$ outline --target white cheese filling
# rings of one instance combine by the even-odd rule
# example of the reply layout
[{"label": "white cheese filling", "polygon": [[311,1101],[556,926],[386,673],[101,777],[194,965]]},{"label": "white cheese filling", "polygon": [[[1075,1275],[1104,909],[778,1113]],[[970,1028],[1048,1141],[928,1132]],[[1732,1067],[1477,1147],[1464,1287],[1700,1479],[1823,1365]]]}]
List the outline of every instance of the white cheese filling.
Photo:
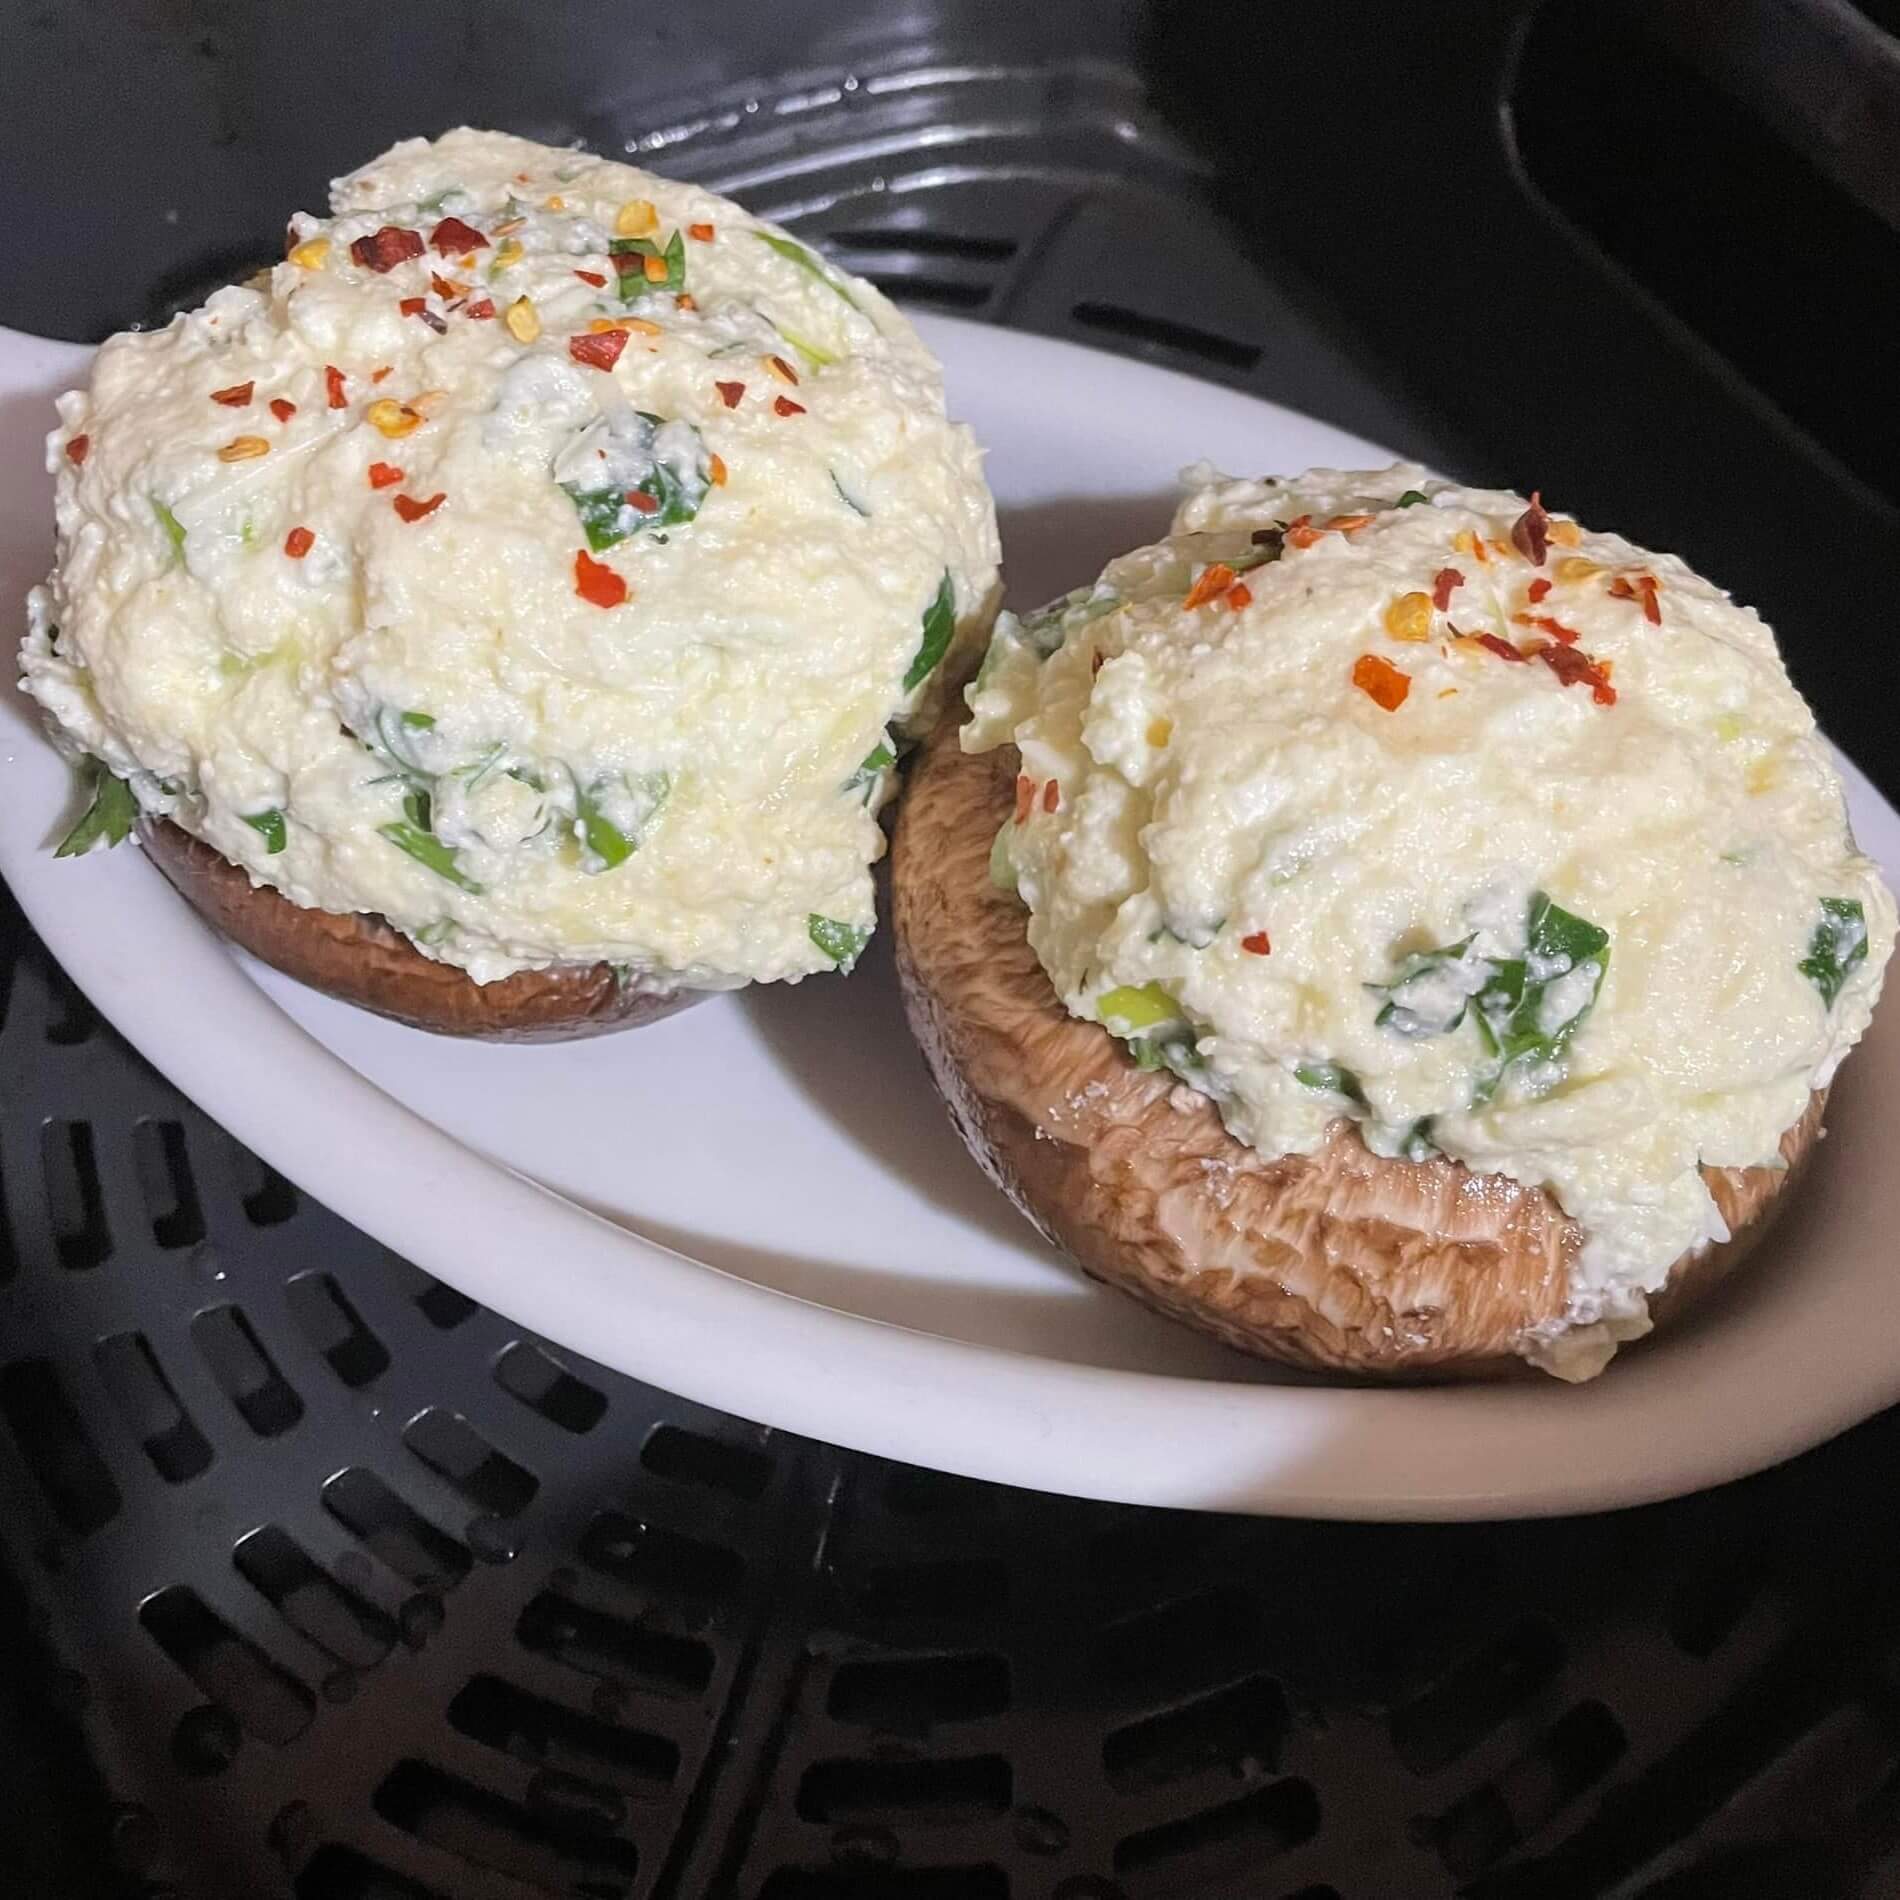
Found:
[{"label": "white cheese filling", "polygon": [[1022,621],[1005,613],[971,697],[966,749],[1020,748],[1019,812],[999,835],[992,870],[1026,901],[1030,941],[1066,1005],[1213,1097],[1235,1136],[1268,1154],[1312,1152],[1341,1114],[1383,1155],[1443,1155],[1550,1190],[1584,1235],[1564,1323],[1520,1349],[1564,1376],[1587,1376],[1647,1323],[1646,1302],[1684,1252],[1727,1236],[1698,1167],[1774,1165],[1780,1138],[1866,1028],[1893,942],[1894,901],[1848,832],[1841,781],[1764,623],[1679,562],[1561,520],[1529,525],[1521,496],[1459,488],[1403,466],[1258,483],[1196,473],[1169,540],[1115,560],[1095,584]]},{"label": "white cheese filling", "polygon": [[333,216],[295,218],[292,251],[263,289],[229,288],[159,332],[115,336],[100,350],[89,390],[66,395],[47,455],[57,477],[58,565],[32,601],[23,676],[68,750],[102,759],[139,797],[302,906],[381,913],[427,951],[487,982],[528,966],[607,960],[654,987],[792,978],[847,962],[875,922],[869,866],[884,846],[875,811],[894,784],[887,733],[926,717],[956,648],[987,624],[999,558],[993,509],[970,434],[946,419],[938,367],[887,300],[725,199],[583,153],[465,129],[400,145],[333,186]]}]

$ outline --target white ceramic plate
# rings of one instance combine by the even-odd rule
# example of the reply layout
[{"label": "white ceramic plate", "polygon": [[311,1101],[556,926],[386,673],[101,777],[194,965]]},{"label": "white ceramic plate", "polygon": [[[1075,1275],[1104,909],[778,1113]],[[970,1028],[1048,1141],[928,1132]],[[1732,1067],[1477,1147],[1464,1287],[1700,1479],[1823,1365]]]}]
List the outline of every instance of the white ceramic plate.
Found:
[{"label": "white ceramic plate", "polygon": [[[1808,1447],[1900,1396],[1900,1281],[1890,1262],[1900,1188],[1882,1133],[1900,1122],[1900,1011],[1888,1008],[1842,1077],[1814,1178],[1750,1272],[1679,1333],[1624,1357],[1595,1385],[1373,1390],[1279,1376],[1085,1281],[1048,1251],[962,1152],[903,1027],[888,956],[875,947],[854,976],[724,998],[648,1029],[562,1048],[498,1048],[434,1039],[328,1001],[223,948],[134,849],[55,862],[49,848],[68,814],[69,780],[16,694],[0,691],[0,866],[40,934],[107,1017],[200,1105],[301,1186],[443,1280],[554,1340],[636,1377],[740,1415],[912,1462],[1052,1491],[1191,1508],[1375,1518],[1529,1515],[1631,1503],[1716,1483]],[[1120,359],[986,327],[932,319],[922,327],[946,363],[953,407],[987,443],[1016,599],[1035,602],[1093,573],[1109,555],[1164,529],[1180,464],[1203,455],[1242,471],[1382,463],[1383,452],[1290,412]],[[0,596],[12,604],[48,563],[51,486],[40,465],[52,393],[81,375],[85,351],[0,332]],[[1856,828],[1891,876],[1900,860],[1900,817],[1850,768]]]}]

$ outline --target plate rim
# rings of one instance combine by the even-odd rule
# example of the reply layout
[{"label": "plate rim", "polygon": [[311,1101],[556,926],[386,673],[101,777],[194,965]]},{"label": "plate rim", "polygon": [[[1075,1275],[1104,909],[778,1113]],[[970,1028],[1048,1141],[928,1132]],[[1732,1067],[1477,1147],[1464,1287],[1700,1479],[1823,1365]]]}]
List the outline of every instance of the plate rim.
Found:
[{"label": "plate rim", "polygon": [[[1271,1385],[1077,1364],[901,1327],[743,1279],[643,1238],[466,1146],[351,1067],[270,999],[225,945],[133,853],[94,854],[45,877],[44,823],[3,817],[22,803],[0,793],[0,867],[33,928],[116,1030],[201,1108],[308,1193],[438,1278],[555,1344],[698,1403],[847,1448],[999,1483],[1144,1506],[1390,1522],[1540,1516],[1636,1505],[1729,1481],[1823,1441],[1900,1396],[1900,1357],[1822,1384],[1797,1426],[1776,1406],[1745,1407],[1740,1428],[1693,1437],[1667,1461],[1555,1456],[1611,1426],[1610,1440],[1650,1444],[1685,1408],[1680,1387],[1625,1365],[1590,1387]],[[972,348],[1094,374],[1163,380],[1259,410],[1264,421],[1338,430],[1300,412],[1156,365],[1060,339],[913,311],[926,339],[952,358]],[[0,329],[0,394],[26,394],[83,363],[90,350]],[[84,933],[64,895],[149,878],[137,950],[119,933]],[[10,685],[0,733],[0,789],[44,778],[51,758]],[[271,1044],[274,1093],[334,1105],[293,1125],[260,1121],[253,1063],[220,1063],[224,1050]],[[599,1302],[628,1302],[628,1270],[640,1269],[636,1327],[602,1331]],[[190,966],[199,1011],[177,1011],[174,970]],[[1849,760],[1844,767],[1900,834],[1900,817]],[[511,1262],[560,1256],[567,1271],[524,1275]],[[431,1182],[427,1197],[394,1178],[396,1158]],[[1707,1356],[1709,1340],[1659,1347],[1691,1362]],[[745,1342],[746,1351],[707,1351],[708,1330]],[[225,1017],[223,1036],[202,1033],[206,1008]],[[1482,1454],[1512,1445],[1509,1472]],[[15,357],[30,365],[24,379],[4,370]]]}]

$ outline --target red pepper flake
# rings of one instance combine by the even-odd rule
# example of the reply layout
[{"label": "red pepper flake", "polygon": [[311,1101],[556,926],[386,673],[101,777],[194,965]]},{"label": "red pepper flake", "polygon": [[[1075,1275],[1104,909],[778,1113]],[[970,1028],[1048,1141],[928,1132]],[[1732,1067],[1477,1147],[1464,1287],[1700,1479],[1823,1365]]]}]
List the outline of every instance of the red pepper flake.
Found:
[{"label": "red pepper flake", "polygon": [[1558,642],[1567,646],[1575,645],[1580,639],[1579,633],[1550,616],[1535,615],[1519,613],[1512,616],[1514,624],[1535,628],[1549,634]]},{"label": "red pepper flake", "polygon": [[1658,598],[1660,585],[1652,575],[1644,574],[1635,577],[1634,581],[1619,575],[1610,583],[1608,591],[1611,597],[1622,599],[1640,599],[1645,616],[1652,624],[1660,625],[1662,617]]},{"label": "red pepper flake", "polygon": [[[443,218],[430,233],[430,243],[437,252],[444,256],[466,253],[487,246],[489,241],[482,233],[456,217]],[[420,254],[420,243],[418,239],[417,251],[411,254]]]},{"label": "red pepper flake", "polygon": [[1060,803],[1060,789],[1058,780],[1051,779],[1044,788],[1041,802],[1044,813],[1053,813],[1057,811]]},{"label": "red pepper flake", "polygon": [[774,400],[774,413],[781,417],[789,417],[806,413],[804,406],[785,396],[780,396]]},{"label": "red pepper flake", "polygon": [[372,489],[380,489],[395,485],[404,479],[405,472],[402,468],[378,461],[370,465],[368,471],[368,481]]},{"label": "red pepper flake", "polygon": [[297,404],[282,397],[270,400],[269,407],[271,412],[280,424],[286,424],[297,411]]},{"label": "red pepper flake", "polygon": [[688,225],[688,235],[697,241],[710,242],[715,238],[715,226],[708,222],[697,222]]},{"label": "red pepper flake", "polygon": [[345,393],[345,377],[343,372],[335,366],[326,366],[324,371],[327,394],[327,406],[333,409],[339,409],[347,406],[347,399]]},{"label": "red pepper flake", "polygon": [[1465,578],[1462,572],[1456,568],[1446,567],[1438,570],[1433,580],[1432,599],[1434,608],[1441,612],[1448,611],[1452,593],[1464,583]]},{"label": "red pepper flake", "polygon": [[1326,530],[1312,527],[1310,515],[1302,515],[1289,523],[1284,533],[1285,543],[1299,549],[1309,548],[1322,538]]},{"label": "red pepper flake", "polygon": [[380,385],[393,371],[393,366],[385,365],[377,369],[372,373],[371,380],[373,384]]},{"label": "red pepper flake", "polygon": [[1253,597],[1250,589],[1242,582],[1237,582],[1227,590],[1223,598],[1227,607],[1237,612],[1252,604]]},{"label": "red pepper flake", "polygon": [[1037,788],[1035,782],[1026,775],[1019,775],[1016,782],[1014,823],[1020,825],[1026,822],[1034,806]]},{"label": "red pepper flake", "polygon": [[1355,662],[1351,675],[1352,683],[1388,712],[1398,710],[1409,693],[1411,682],[1409,675],[1375,654],[1363,654]]},{"label": "red pepper flake", "polygon": [[407,495],[399,495],[393,498],[394,510],[405,523],[413,523],[427,517],[438,509],[447,497],[442,491],[425,500],[419,501]]},{"label": "red pepper flake", "polygon": [[283,550],[288,559],[302,560],[314,546],[315,538],[314,532],[304,526],[292,527],[286,537]]},{"label": "red pepper flake", "polygon": [[1375,518],[1372,514],[1347,514],[1334,517],[1325,525],[1328,530],[1349,534],[1356,533],[1372,523]]},{"label": "red pepper flake", "polygon": [[585,550],[577,550],[574,563],[575,589],[580,597],[603,609],[615,608],[624,603],[630,594],[626,580],[611,567],[593,560]]},{"label": "red pepper flake", "polygon": [[89,452],[90,436],[83,433],[69,439],[65,446],[65,452],[70,462],[75,466],[83,465]]},{"label": "red pepper flake", "polygon": [[775,354],[764,358],[769,370],[779,380],[791,386],[797,386],[800,380],[797,373],[783,357]]},{"label": "red pepper flake", "polygon": [[426,298],[418,296],[401,299],[399,303],[399,313],[405,317],[420,315],[426,309]]},{"label": "red pepper flake", "polygon": [[684,312],[697,312],[698,306],[693,296],[689,293],[681,292],[675,295],[675,308]]},{"label": "red pepper flake", "polygon": [[715,388],[727,409],[736,408],[743,397],[746,387],[743,382],[729,381],[720,381],[715,383]]},{"label": "red pepper flake", "polygon": [[1268,932],[1260,930],[1243,937],[1241,944],[1243,951],[1256,955],[1265,956],[1270,954],[1271,948]]},{"label": "red pepper flake", "polygon": [[1201,608],[1223,595],[1237,583],[1235,571],[1225,563],[1215,562],[1206,567],[1196,579],[1184,598],[1183,607],[1191,610]]},{"label": "red pepper flake", "polygon": [[1541,504],[1541,493],[1534,490],[1528,507],[1513,524],[1510,538],[1514,547],[1534,565],[1542,566],[1546,558],[1549,540],[1549,517]]},{"label": "red pepper flake", "polygon": [[607,278],[602,274],[587,270],[575,269],[573,274],[581,280],[596,288],[604,288]]},{"label": "red pepper flake", "polygon": [[252,401],[255,381],[247,381],[211,393],[211,400],[221,405],[234,408],[246,406]]},{"label": "red pepper flake", "polygon": [[432,291],[447,304],[466,292],[467,286],[446,278],[439,273],[432,272],[430,280]]},{"label": "red pepper flake", "polygon": [[1479,644],[1502,659],[1515,663],[1527,663],[1528,656],[1506,640],[1496,634],[1485,632],[1473,636]]},{"label": "red pepper flake", "polygon": [[641,514],[652,514],[660,511],[662,504],[660,499],[641,490],[636,489],[625,492],[625,502]]},{"label": "red pepper flake", "polygon": [[1527,592],[1529,602],[1534,605],[1540,603],[1550,592],[1553,583],[1546,577],[1538,577],[1530,582]]},{"label": "red pepper flake", "polygon": [[1545,645],[1535,649],[1535,656],[1549,666],[1563,685],[1586,684],[1590,686],[1595,704],[1608,707],[1616,703],[1617,695],[1605,668],[1579,649],[1562,645]]},{"label": "red pepper flake", "polygon": [[465,305],[464,313],[468,318],[476,320],[486,320],[493,319],[497,313],[492,299],[485,298]]},{"label": "red pepper flake", "polygon": [[572,335],[567,342],[570,356],[578,362],[606,371],[612,369],[626,346],[629,334],[620,328]]},{"label": "red pepper flake", "polygon": [[374,233],[357,239],[349,246],[353,262],[379,273],[386,273],[401,263],[423,255],[424,245],[420,232],[387,224]]}]

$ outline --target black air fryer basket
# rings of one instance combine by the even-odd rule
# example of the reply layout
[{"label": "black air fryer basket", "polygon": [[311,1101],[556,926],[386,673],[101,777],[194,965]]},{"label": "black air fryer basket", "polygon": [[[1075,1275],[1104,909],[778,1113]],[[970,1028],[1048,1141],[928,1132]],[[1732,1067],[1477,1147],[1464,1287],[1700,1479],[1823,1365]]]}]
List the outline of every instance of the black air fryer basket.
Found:
[{"label": "black air fryer basket", "polygon": [[[710,1413],[553,1349],[387,1253],[256,1161],[105,1030],[0,895],[0,1599],[11,1634],[0,1663],[0,1893],[314,1900],[701,1900],[1415,1900],[1821,1900],[1900,1893],[1900,1425],[1887,1415],[1780,1470],[1706,1496],[1601,1518],[1496,1526],[1345,1526],[1159,1513],[1051,1499],[852,1456]],[[1900,49],[1888,0],[1386,4],[820,4],[235,5],[234,0],[33,0],[10,17],[0,77],[9,238],[0,322],[77,339],[162,316],[278,250],[284,213],[393,138],[466,120],[596,146],[738,195],[912,303],[1118,350],[1284,402],[1471,477],[1522,486],[1684,553],[1772,617],[1825,724],[1894,793],[1898,432]]]}]

